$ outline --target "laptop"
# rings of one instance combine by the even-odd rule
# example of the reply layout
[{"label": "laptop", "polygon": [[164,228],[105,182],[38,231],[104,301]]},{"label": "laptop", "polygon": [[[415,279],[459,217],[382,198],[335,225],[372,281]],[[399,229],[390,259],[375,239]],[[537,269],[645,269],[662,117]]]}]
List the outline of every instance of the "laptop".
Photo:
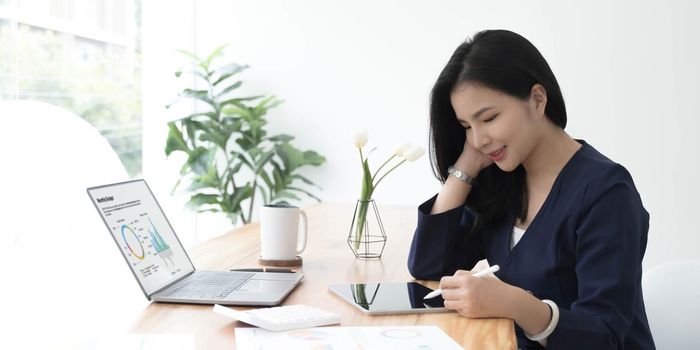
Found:
[{"label": "laptop", "polygon": [[148,300],[159,302],[236,305],[277,305],[299,284],[304,275],[300,272],[290,273],[223,271],[202,271],[196,270],[178,238],[145,180],[135,180],[88,188],[87,192],[107,227],[120,251]]}]

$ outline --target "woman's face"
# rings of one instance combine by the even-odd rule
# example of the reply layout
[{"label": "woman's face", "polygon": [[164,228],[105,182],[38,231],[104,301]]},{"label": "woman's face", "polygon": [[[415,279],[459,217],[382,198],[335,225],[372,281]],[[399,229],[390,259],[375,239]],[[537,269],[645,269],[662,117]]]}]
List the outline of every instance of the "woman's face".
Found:
[{"label": "woman's face", "polygon": [[525,161],[537,143],[541,134],[542,123],[545,119],[544,114],[544,106],[546,102],[546,93],[541,85],[535,85],[530,96],[525,101],[502,92],[472,83],[464,83],[457,86],[451,93],[451,103],[460,124],[465,127],[466,137],[468,145],[484,154],[493,160],[501,170],[508,172],[515,170],[519,165]]}]

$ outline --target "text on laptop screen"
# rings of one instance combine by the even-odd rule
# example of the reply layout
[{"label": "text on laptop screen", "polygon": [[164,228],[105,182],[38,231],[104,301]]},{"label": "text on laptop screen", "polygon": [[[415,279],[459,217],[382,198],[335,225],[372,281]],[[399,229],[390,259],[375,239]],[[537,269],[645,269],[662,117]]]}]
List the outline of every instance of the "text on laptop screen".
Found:
[{"label": "text on laptop screen", "polygon": [[135,181],[89,189],[89,193],[100,214],[111,232],[121,251],[141,285],[145,293],[149,295],[186,274],[190,273],[194,268],[152,193],[144,181]]}]

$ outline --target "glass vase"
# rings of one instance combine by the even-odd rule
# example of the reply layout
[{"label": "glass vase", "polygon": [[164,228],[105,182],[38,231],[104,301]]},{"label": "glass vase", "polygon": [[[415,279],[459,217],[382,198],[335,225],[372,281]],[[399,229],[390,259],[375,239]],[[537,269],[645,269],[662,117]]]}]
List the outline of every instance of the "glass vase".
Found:
[{"label": "glass vase", "polygon": [[352,222],[347,240],[349,246],[356,258],[373,259],[381,258],[387,239],[379,212],[373,199],[367,200],[358,200],[355,208]]}]

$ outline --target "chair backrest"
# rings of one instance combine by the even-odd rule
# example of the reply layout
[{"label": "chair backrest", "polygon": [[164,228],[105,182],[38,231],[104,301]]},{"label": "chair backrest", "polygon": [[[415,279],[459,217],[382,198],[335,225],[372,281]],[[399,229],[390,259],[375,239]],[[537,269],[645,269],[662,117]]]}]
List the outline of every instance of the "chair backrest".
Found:
[{"label": "chair backrest", "polygon": [[650,326],[657,349],[700,349],[700,296],[700,260],[674,260],[653,267],[644,273],[642,283],[646,310]]},{"label": "chair backrest", "polygon": [[146,301],[86,192],[87,187],[130,179],[119,158],[104,137],[86,121],[71,112],[49,104],[31,101],[0,101],[0,163],[0,246],[4,247],[0,259],[1,278],[0,299],[4,304],[0,315],[12,324],[16,334],[104,332],[106,327],[114,327],[112,331],[122,331],[124,327],[129,327]]}]

